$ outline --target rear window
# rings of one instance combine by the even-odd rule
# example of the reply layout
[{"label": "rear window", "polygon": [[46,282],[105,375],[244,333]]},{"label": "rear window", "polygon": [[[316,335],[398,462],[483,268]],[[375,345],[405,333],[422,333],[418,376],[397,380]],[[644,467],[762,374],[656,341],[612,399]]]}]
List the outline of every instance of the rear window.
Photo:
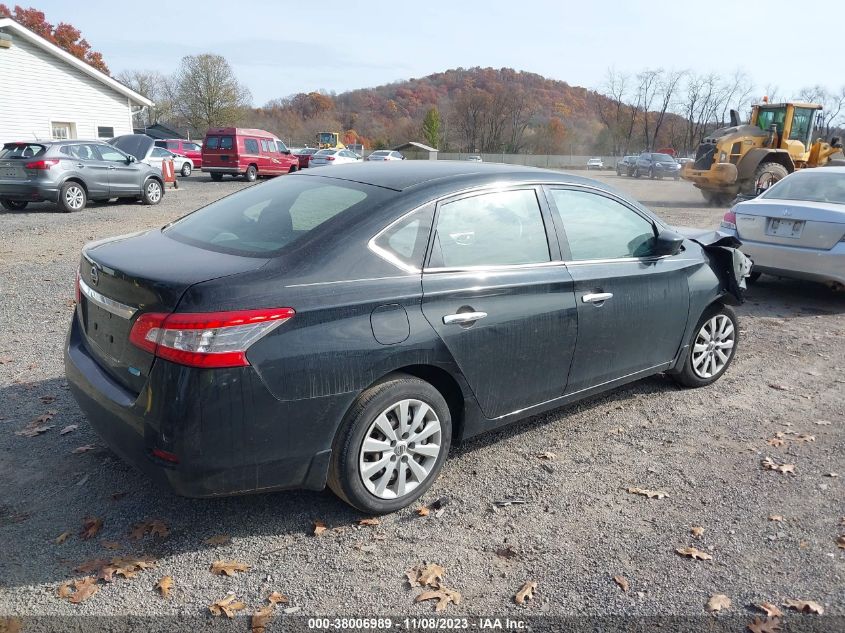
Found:
[{"label": "rear window", "polygon": [[231,150],[234,145],[233,141],[233,137],[229,136],[220,137],[219,149],[224,150]]},{"label": "rear window", "polygon": [[209,250],[250,257],[271,257],[277,255],[287,246],[341,213],[365,206],[370,207],[395,194],[378,187],[327,178],[302,176],[279,179],[243,191],[213,203],[177,221],[164,230],[166,235],[179,241]]},{"label": "rear window", "polygon": [[767,199],[822,202],[838,204],[845,204],[845,174],[820,170],[797,172],[771,186],[761,197]]},{"label": "rear window", "polygon": [[35,157],[43,154],[46,150],[46,146],[39,144],[17,143],[6,143],[0,153],[0,158],[5,159],[26,159]]},{"label": "rear window", "polygon": [[205,139],[204,147],[207,149],[211,149],[213,150],[218,149],[219,145],[219,137],[214,136],[210,136]]}]

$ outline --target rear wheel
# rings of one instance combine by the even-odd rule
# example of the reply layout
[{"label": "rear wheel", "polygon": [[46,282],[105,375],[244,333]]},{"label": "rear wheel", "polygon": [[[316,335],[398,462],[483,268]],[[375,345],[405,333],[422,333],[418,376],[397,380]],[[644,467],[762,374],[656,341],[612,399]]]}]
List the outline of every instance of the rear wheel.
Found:
[{"label": "rear wheel", "polygon": [[161,200],[163,191],[161,183],[157,180],[151,179],[145,183],[142,195],[142,202],[147,205],[157,205]]},{"label": "rear wheel", "polygon": [[633,174],[635,178],[640,178],[641,176],[641,172],[640,174],[639,168],[635,168],[634,173],[635,174]]},{"label": "rear wheel", "polygon": [[61,188],[59,194],[58,203],[60,210],[66,213],[83,210],[87,202],[87,195],[83,186],[76,182],[71,181],[64,184]]},{"label": "rear wheel", "polygon": [[184,163],[181,169],[181,175],[184,177],[188,177],[192,174],[192,169],[190,164],[186,162],[187,163]]},{"label": "rear wheel", "polygon": [[293,165],[290,168],[288,173],[294,173],[298,170],[297,166]]},{"label": "rear wheel", "polygon": [[0,204],[4,208],[11,211],[16,211],[25,209],[29,203],[26,201],[0,200]]},{"label": "rear wheel", "polygon": [[245,180],[248,182],[253,182],[257,179],[258,173],[257,168],[253,165],[249,165],[245,173]]},{"label": "rear wheel", "polygon": [[333,445],[328,485],[339,497],[363,512],[381,514],[392,512],[408,506],[425,493],[435,480],[447,456],[451,441],[451,419],[449,409],[443,397],[431,384],[410,376],[398,374],[396,377],[375,385],[361,394],[346,415]]},{"label": "rear wheel", "polygon": [[655,177],[655,176],[653,168],[649,168],[648,175],[648,176],[650,179],[654,179]]},{"label": "rear wheel", "polygon": [[211,173],[211,179],[216,182],[218,182],[222,181],[223,175],[220,173]]},{"label": "rear wheel", "polygon": [[705,311],[695,328],[687,357],[681,370],[672,376],[680,384],[687,387],[702,387],[713,383],[723,375],[733,360],[739,340],[739,329],[736,315],[730,307],[722,304],[714,304]]}]

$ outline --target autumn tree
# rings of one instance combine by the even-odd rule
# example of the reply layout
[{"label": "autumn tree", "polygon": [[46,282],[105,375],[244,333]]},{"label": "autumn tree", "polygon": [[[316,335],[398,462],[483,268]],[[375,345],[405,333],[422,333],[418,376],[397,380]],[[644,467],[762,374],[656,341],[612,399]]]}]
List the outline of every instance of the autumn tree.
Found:
[{"label": "autumn tree", "polygon": [[180,67],[174,78],[174,110],[194,129],[203,133],[208,127],[234,125],[243,117],[251,99],[251,95],[248,89],[239,83],[230,65],[224,57],[212,53],[183,57]]},{"label": "autumn tree", "polygon": [[441,120],[439,111],[435,107],[431,107],[426,113],[422,126],[423,137],[431,148],[438,148],[440,136]]},{"label": "autumn tree", "polygon": [[9,17],[48,41],[54,44],[100,71],[106,74],[110,74],[101,53],[94,51],[78,29],[69,24],[62,22],[54,26],[46,20],[45,14],[32,7],[26,9],[17,5],[11,10],[4,4],[0,4],[0,17]]}]

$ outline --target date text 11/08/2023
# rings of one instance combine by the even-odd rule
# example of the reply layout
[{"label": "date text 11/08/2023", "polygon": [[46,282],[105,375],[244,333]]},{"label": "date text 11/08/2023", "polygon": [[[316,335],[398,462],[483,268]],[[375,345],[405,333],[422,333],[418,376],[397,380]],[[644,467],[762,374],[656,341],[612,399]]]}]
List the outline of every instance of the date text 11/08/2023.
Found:
[{"label": "date text 11/08/2023", "polygon": [[527,630],[527,623],[519,619],[492,617],[481,617],[467,618],[463,617],[449,618],[438,617],[372,618],[360,618],[309,618],[307,623],[308,629],[322,630],[388,630],[392,629],[411,630],[519,630]]}]

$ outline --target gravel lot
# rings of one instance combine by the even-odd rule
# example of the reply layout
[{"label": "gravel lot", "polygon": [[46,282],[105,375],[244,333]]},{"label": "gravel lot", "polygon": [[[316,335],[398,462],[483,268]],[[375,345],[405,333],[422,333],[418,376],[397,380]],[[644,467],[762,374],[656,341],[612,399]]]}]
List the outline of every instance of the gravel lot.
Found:
[{"label": "gravel lot", "polygon": [[[739,309],[743,335],[736,360],[723,380],[702,390],[679,390],[668,378],[654,377],[472,441],[454,451],[424,503],[448,496],[442,511],[422,518],[410,509],[383,518],[378,526],[358,526],[361,516],[328,493],[290,492],[217,500],[188,500],[157,489],[100,444],[67,390],[63,377],[62,344],[72,309],[74,272],[80,248],[89,240],[156,226],[247,185],[229,180],[217,184],[197,173],[157,206],[97,204],[79,214],[60,214],[45,206],[0,216],[0,616],[134,615],[179,617],[148,621],[137,630],[185,630],[193,617],[208,624],[207,605],[233,591],[252,611],[274,590],[286,594],[300,616],[433,614],[433,602],[412,603],[420,589],[408,589],[404,571],[425,561],[446,567],[445,585],[464,597],[444,615],[666,615],[703,616],[711,594],[727,594],[733,604],[713,619],[736,618],[736,631],[762,613],[752,605],[794,599],[818,601],[826,616],[786,614],[790,631],[814,621],[832,630],[845,614],[845,550],[835,542],[845,531],[845,423],[845,295],[814,284],[762,278]],[[600,178],[639,199],[673,224],[714,228],[725,210],[705,207],[698,192],[685,182],[636,180],[602,174]],[[72,570],[86,560],[140,554],[157,558],[155,568],[103,585],[91,599],[77,605],[55,596],[61,582],[84,575]],[[158,518],[169,526],[170,536],[129,539],[133,525]],[[93,630],[90,620],[68,619],[25,623],[25,629]],[[53,428],[36,438],[16,435],[30,420],[51,410]],[[211,575],[209,565],[219,559],[242,561],[251,568],[232,577]],[[514,604],[514,594],[529,580],[538,583],[534,600],[525,607]],[[85,516],[102,518],[102,530],[89,540],[79,538]],[[762,469],[764,457],[795,465],[795,475]],[[665,492],[668,497],[651,499],[625,492],[630,485]],[[168,599],[160,597],[153,584],[167,574],[175,583]],[[713,560],[692,560],[674,550],[695,545]],[[513,496],[527,503],[495,509],[493,502]],[[212,547],[202,540],[225,533],[232,541]],[[631,587],[626,593],[611,578],[624,575]],[[318,537],[312,533],[316,519],[330,528]],[[782,447],[766,444],[779,433],[785,433]],[[75,455],[72,450],[87,444],[95,449]],[[234,629],[248,630],[245,620],[235,619]],[[704,527],[699,539],[690,534],[692,526]],[[62,436],[59,431],[70,424],[79,428]],[[60,545],[54,541],[67,530],[71,535]],[[556,459],[537,458],[550,451]]]}]

